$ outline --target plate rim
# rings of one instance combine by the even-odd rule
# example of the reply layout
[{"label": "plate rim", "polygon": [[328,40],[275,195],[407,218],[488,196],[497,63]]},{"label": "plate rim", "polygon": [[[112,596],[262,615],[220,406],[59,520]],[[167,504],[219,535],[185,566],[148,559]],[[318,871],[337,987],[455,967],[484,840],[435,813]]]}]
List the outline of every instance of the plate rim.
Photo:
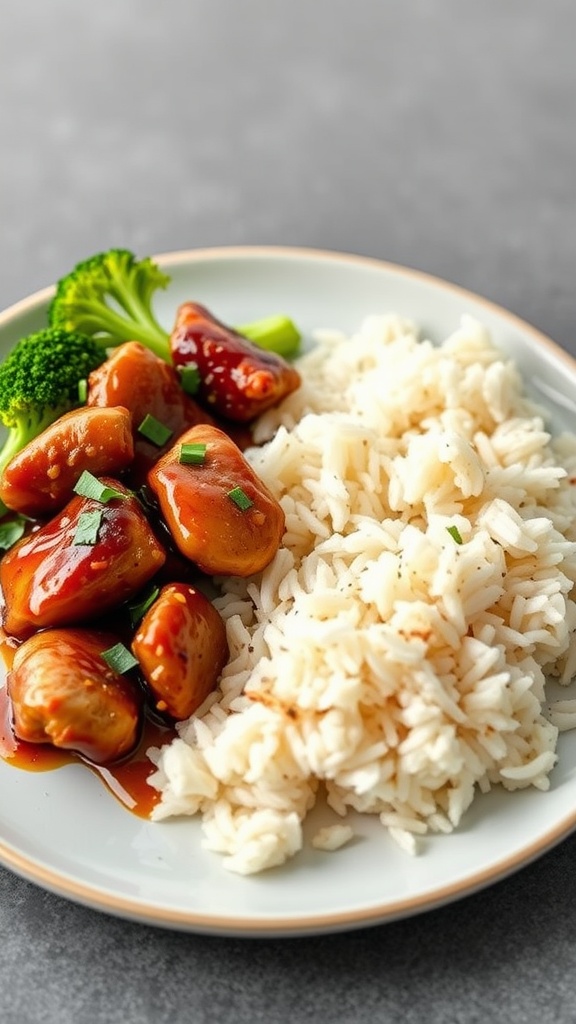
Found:
[{"label": "plate rim", "polygon": [[[228,916],[173,908],[107,891],[99,886],[82,882],[23,853],[0,836],[0,863],[24,879],[62,897],[104,913],[145,924],[197,933],[244,937],[295,937],[378,925],[429,911],[495,884],[539,858],[576,830],[576,807],[528,845],[454,882],[437,887],[429,893],[410,896],[351,910],[290,915]],[[472,302],[532,339],[576,376],[576,357],[543,332],[516,314],[480,294],[426,271],[358,253],[302,246],[256,245],[234,245],[173,250],[151,256],[164,268],[209,261],[260,259],[309,261],[345,264],[387,273],[456,296],[464,302]],[[54,284],[27,295],[0,312],[0,331],[16,319],[46,305],[54,294]]]},{"label": "plate rim", "polygon": [[236,915],[232,917],[195,911],[183,911],[109,892],[98,886],[80,882],[62,872],[49,868],[14,849],[0,838],[0,863],[24,879],[47,891],[102,913],[143,924],[179,931],[225,937],[266,938],[289,938],[341,932],[376,926],[419,915],[463,899],[499,882],[537,860],[576,830],[576,810],[573,810],[542,838],[466,878],[434,889],[429,895],[418,895],[347,911],[323,912],[286,917],[277,915],[245,916]]}]

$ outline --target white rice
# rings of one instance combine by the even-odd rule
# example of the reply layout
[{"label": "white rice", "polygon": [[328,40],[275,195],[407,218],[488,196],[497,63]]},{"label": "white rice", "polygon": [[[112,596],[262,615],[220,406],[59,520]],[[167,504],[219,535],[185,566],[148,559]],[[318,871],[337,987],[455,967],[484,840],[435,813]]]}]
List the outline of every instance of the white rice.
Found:
[{"label": "white rice", "polygon": [[[179,725],[179,739],[151,755],[158,766],[151,783],[162,792],[153,818],[201,814],[206,847],[224,854],[226,867],[247,874],[281,864],[303,847],[302,824],[321,789],[335,813],[344,817],[350,809],[376,816],[402,848],[414,853],[420,835],[453,831],[476,794],[498,784],[509,790],[549,787],[559,729],[576,725],[576,701],[563,701],[548,713],[545,703],[545,676],[568,684],[576,670],[574,583],[576,579],[575,437],[550,438],[541,412],[526,399],[516,367],[495,349],[485,328],[468,316],[440,347],[419,339],[415,325],[395,315],[368,317],[351,340],[333,332],[319,332],[317,347],[300,359],[303,386],[257,424],[257,443],[246,455],[279,500],[287,517],[284,543],[271,565],[256,578],[219,580],[221,596],[215,601],[226,622],[231,655],[218,690],[190,720]],[[334,850],[352,837],[348,822],[318,835],[311,845]]]}]

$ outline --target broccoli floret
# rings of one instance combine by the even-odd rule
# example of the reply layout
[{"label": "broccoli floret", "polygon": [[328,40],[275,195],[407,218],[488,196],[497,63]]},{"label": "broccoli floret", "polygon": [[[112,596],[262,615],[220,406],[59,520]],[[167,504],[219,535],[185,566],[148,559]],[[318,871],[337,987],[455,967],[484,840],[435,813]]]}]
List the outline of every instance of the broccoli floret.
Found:
[{"label": "broccoli floret", "polygon": [[[167,287],[170,279],[149,256],[139,261],[130,250],[112,249],[78,263],[72,271],[58,282],[48,313],[50,326],[83,333],[90,336],[106,350],[128,341],[138,341],[167,362],[171,361],[169,335],[159,324],[152,310],[152,300],[156,291]],[[300,341],[300,334],[290,319],[282,315],[259,320],[236,329],[259,346],[287,357],[296,354]]]},{"label": "broccoli floret", "polygon": [[111,249],[78,263],[73,270],[59,281],[48,312],[51,327],[80,332],[93,338],[104,350],[128,341],[138,340],[167,362],[170,358],[169,337],[157,321],[152,309],[152,298],[156,291],[167,286],[170,279],[149,257],[138,261],[131,251],[123,249]]},{"label": "broccoli floret", "polygon": [[[0,452],[0,477],[8,463],[19,451],[61,415],[79,405],[79,383],[105,359],[105,352],[95,341],[78,333],[52,328],[48,328],[22,338],[0,365],[0,420],[8,430],[8,436]],[[6,511],[0,502],[0,514]]]}]

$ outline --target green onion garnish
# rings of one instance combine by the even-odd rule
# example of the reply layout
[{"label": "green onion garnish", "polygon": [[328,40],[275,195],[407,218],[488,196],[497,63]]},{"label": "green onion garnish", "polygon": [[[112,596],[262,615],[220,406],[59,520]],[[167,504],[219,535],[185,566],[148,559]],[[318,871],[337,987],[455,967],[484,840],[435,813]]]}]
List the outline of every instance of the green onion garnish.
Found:
[{"label": "green onion garnish", "polygon": [[123,492],[114,488],[104,484],[89,472],[85,469],[82,473],[73,489],[76,494],[88,498],[97,500],[104,503],[114,499],[124,499],[128,496]]},{"label": "green onion garnish", "polygon": [[239,485],[227,492],[227,495],[241,511],[245,511],[252,507],[254,503],[243,490]]},{"label": "green onion garnish", "polygon": [[21,517],[16,518],[0,523],[0,550],[8,550],[23,536],[25,528],[25,519]]},{"label": "green onion garnish", "polygon": [[121,642],[102,652],[101,656],[111,669],[119,674],[123,674],[129,671],[138,665],[138,661],[132,654]]},{"label": "green onion garnish", "polygon": [[73,540],[73,545],[94,545],[97,543],[99,531],[102,521],[102,517],[103,513],[101,509],[95,509],[82,512],[79,517]]},{"label": "green onion garnish", "polygon": [[463,542],[461,535],[457,527],[455,525],[446,527],[447,530],[457,544],[461,545]]},{"label": "green onion garnish", "polygon": [[147,414],[141,423],[138,428],[138,432],[158,447],[162,447],[169,439],[172,435],[173,431],[150,414]]},{"label": "green onion garnish", "polygon": [[179,462],[183,464],[199,465],[205,461],[207,447],[206,443],[184,443],[180,445],[180,451]]},{"label": "green onion garnish", "polygon": [[128,603],[128,610],[132,627],[136,626],[156,600],[159,593],[159,587],[155,586],[146,594],[139,597]]},{"label": "green onion garnish", "polygon": [[187,394],[192,395],[197,394],[201,380],[198,366],[194,363],[190,363],[179,368],[180,379],[182,388]]},{"label": "green onion garnish", "polygon": [[78,381],[78,399],[80,403],[85,404],[87,399],[88,388],[88,384],[86,379],[82,379]]}]

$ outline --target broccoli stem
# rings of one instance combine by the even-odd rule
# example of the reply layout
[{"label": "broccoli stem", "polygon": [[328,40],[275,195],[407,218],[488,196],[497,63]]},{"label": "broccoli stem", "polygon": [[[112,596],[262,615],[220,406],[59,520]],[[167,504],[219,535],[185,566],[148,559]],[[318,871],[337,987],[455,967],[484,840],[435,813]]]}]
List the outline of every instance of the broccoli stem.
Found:
[{"label": "broccoli stem", "polygon": [[117,313],[107,305],[98,312],[98,316],[84,318],[82,322],[82,329],[88,333],[92,333],[94,340],[102,344],[105,348],[116,347],[125,342],[138,340],[164,361],[170,362],[169,335],[161,329],[158,325],[148,324],[139,319],[127,319],[125,315]]},{"label": "broccoli stem", "polygon": [[17,453],[31,440],[34,435],[30,430],[28,423],[23,420],[18,420],[15,424],[9,428],[8,435],[0,452],[0,478],[8,464]]},{"label": "broccoli stem", "polygon": [[[165,332],[156,319],[150,306],[152,287],[145,277],[141,288],[138,287],[138,281],[137,268],[133,268],[131,275],[127,278],[122,274],[112,273],[112,284],[111,293],[124,309],[146,343],[155,353],[163,358],[169,358],[169,335]],[[132,337],[124,340],[133,340]]]},{"label": "broccoli stem", "polygon": [[[31,435],[28,425],[25,421],[17,421],[17,423],[9,428],[8,435],[0,451],[0,479],[8,464],[17,453],[26,445],[33,435]],[[0,519],[10,511],[1,499],[0,502]]]},{"label": "broccoli stem", "polygon": [[274,352],[286,358],[293,356],[297,353],[300,341],[300,334],[291,319],[284,315],[278,314],[235,328],[238,332],[263,349]]}]

